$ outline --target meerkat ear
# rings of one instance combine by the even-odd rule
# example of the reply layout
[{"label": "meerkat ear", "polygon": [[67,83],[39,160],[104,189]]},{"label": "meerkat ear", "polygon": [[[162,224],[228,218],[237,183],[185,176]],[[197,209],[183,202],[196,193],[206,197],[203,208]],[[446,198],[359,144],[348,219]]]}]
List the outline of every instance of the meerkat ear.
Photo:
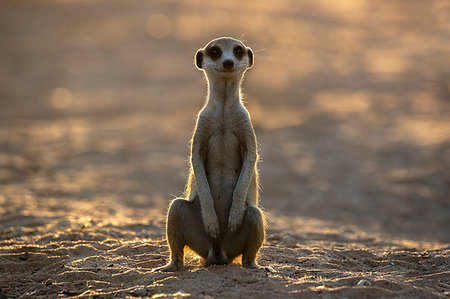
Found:
[{"label": "meerkat ear", "polygon": [[252,49],[248,48],[247,48],[248,64],[248,68],[251,68],[253,65],[253,53]]},{"label": "meerkat ear", "polygon": [[203,52],[202,50],[198,50],[195,55],[195,64],[198,69],[202,69],[203,67],[202,68],[203,60]]},{"label": "meerkat ear", "polygon": [[247,48],[247,53],[249,60],[249,68],[251,68],[252,67],[254,62],[254,58],[253,51],[249,48]]}]

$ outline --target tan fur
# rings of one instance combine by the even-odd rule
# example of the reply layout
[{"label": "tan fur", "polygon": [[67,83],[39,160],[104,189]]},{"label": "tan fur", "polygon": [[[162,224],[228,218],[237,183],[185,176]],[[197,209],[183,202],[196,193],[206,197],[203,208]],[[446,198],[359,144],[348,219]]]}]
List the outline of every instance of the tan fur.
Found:
[{"label": "tan fur", "polygon": [[205,259],[205,264],[226,264],[242,253],[242,265],[252,268],[259,268],[254,261],[264,239],[264,215],[258,207],[258,191],[259,187],[257,165],[258,157],[256,137],[251,122],[249,113],[242,103],[241,84],[244,72],[253,65],[253,52],[239,41],[232,38],[220,38],[210,42],[196,53],[195,62],[198,68],[203,70],[208,81],[208,95],[206,103],[199,113],[191,143],[190,172],[184,195],[187,199],[175,199],[169,208],[167,224],[167,236],[171,252],[171,263],[155,270],[171,271],[179,269],[183,263],[183,249],[186,244]]}]

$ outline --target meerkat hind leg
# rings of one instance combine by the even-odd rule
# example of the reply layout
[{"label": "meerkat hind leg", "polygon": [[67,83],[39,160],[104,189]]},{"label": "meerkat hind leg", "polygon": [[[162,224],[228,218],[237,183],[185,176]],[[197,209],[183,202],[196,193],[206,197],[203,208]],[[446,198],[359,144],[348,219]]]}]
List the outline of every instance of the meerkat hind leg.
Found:
[{"label": "meerkat hind leg", "polygon": [[230,259],[233,259],[242,253],[242,266],[252,269],[259,269],[271,272],[274,271],[269,267],[262,267],[256,264],[256,260],[257,254],[264,240],[264,217],[262,212],[257,206],[246,206],[242,225],[237,231],[229,234],[226,244],[226,251]]},{"label": "meerkat hind leg", "polygon": [[171,254],[171,261],[166,265],[152,270],[155,271],[159,271],[170,272],[179,270],[183,266],[184,252],[184,248],[186,245],[203,258],[206,259],[208,255],[208,250],[210,246],[210,241],[204,229],[200,211],[200,206],[198,198],[197,198],[192,201],[188,201],[182,198],[177,198],[172,201],[170,205],[167,217],[167,227],[166,232]]}]

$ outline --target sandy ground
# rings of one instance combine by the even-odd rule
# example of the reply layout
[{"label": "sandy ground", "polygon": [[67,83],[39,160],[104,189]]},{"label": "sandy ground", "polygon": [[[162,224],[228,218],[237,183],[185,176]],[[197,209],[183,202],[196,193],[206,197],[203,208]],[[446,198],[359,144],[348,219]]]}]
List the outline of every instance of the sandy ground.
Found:
[{"label": "sandy ground", "polygon": [[[338,1],[332,7],[328,1],[227,1],[223,3],[204,3],[200,1],[59,1],[1,1],[0,11],[0,298],[19,297],[124,296],[225,298],[242,297],[264,298],[281,297],[365,298],[377,297],[448,297],[450,293],[450,65],[450,3],[446,1]],[[259,141],[261,157],[262,205],[270,218],[267,237],[258,262],[275,268],[275,274],[243,269],[239,265],[200,267],[195,255],[187,256],[185,269],[177,273],[150,273],[151,269],[168,261],[163,221],[169,200],[182,194],[188,167],[188,143],[195,119],[205,95],[205,82],[192,63],[194,51],[212,38],[224,35],[242,37],[256,52],[255,67],[246,75],[245,92]]]}]

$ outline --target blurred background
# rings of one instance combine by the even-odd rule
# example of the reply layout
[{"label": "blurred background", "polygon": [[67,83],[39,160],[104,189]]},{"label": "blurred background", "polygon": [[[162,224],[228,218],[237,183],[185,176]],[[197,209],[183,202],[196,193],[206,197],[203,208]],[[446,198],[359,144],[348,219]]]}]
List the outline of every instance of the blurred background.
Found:
[{"label": "blurred background", "polygon": [[202,73],[193,67],[193,54],[211,39],[221,36],[240,38],[255,51],[255,65],[245,77],[244,92],[258,138],[262,160],[260,168],[262,186],[261,203],[269,214],[272,230],[280,229],[283,224],[276,221],[281,218],[302,221],[322,221],[333,227],[357,227],[364,231],[421,241],[450,242],[450,1],[371,1],[357,0],[333,1],[180,1],[55,0],[51,1],[0,1],[0,225],[2,238],[22,236],[40,229],[55,219],[85,218],[101,224],[154,224],[163,235],[164,217],[170,199],[182,194],[188,171],[189,142],[197,113],[205,101],[206,85]]}]

